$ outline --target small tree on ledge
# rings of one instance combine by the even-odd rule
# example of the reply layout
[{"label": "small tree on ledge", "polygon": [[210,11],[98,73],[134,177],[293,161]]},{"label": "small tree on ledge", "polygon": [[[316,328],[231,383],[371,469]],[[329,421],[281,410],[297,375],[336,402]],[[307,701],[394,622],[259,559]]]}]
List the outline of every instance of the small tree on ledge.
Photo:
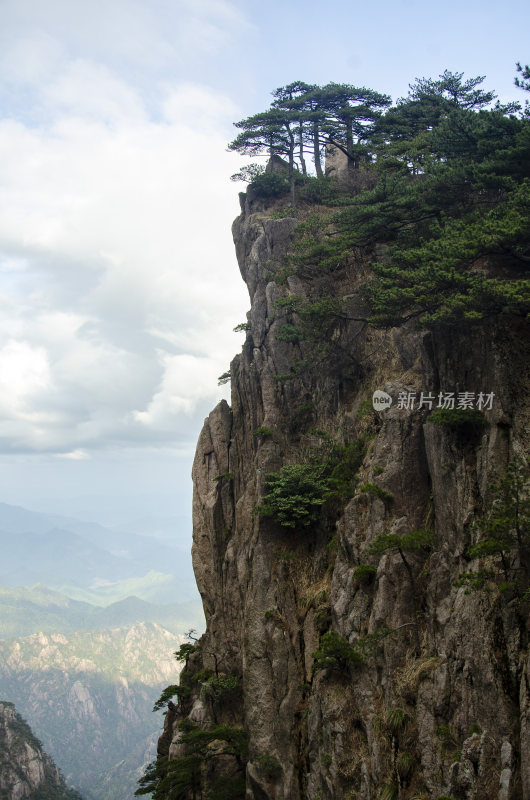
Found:
[{"label": "small tree on ledge", "polygon": [[401,535],[384,532],[378,535],[370,547],[369,552],[375,555],[382,555],[388,553],[398,553],[405,567],[411,591],[411,597],[414,615],[413,626],[416,652],[419,655],[421,649],[419,636],[418,615],[416,592],[416,582],[412,565],[406,554],[410,554],[428,550],[432,545],[433,533],[425,529],[417,529],[407,534]]}]

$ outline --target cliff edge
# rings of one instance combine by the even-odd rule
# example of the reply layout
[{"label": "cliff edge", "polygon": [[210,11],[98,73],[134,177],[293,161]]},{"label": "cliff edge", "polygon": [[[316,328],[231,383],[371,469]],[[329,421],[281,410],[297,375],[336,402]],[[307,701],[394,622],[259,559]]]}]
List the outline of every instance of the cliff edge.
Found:
[{"label": "cliff edge", "polygon": [[[232,406],[222,401],[205,420],[193,464],[194,502],[193,563],[207,621],[206,634],[188,648],[177,705],[170,704],[156,764],[157,797],[220,797],[259,800],[425,799],[520,800],[530,797],[530,660],[528,650],[528,598],[516,593],[516,576],[527,571],[526,550],[512,544],[480,551],[480,536],[494,527],[501,494],[522,510],[529,425],[528,331],[524,320],[502,316],[468,324],[440,324],[418,329],[413,320],[384,330],[370,325],[362,289],[370,275],[369,260],[361,250],[329,270],[287,269],[300,216],[315,214],[315,208],[299,210],[297,221],[280,201],[260,201],[242,194],[242,212],[232,226],[238,262],[251,299],[245,345],[231,365]],[[377,411],[371,400],[376,389],[385,394]]]}]

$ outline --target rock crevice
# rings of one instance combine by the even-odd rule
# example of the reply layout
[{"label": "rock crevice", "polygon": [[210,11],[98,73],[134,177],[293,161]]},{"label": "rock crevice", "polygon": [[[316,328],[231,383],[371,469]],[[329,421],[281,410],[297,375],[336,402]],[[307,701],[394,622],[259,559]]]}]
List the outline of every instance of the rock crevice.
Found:
[{"label": "rock crevice", "polygon": [[[167,715],[163,747],[178,745],[183,720],[195,720],[203,730],[223,721],[247,733],[248,751],[229,773],[244,782],[246,800],[284,800],[405,798],[530,799],[530,708],[527,609],[509,601],[494,587],[482,592],[457,583],[460,575],[475,567],[468,558],[476,520],[491,503],[491,486],[528,447],[528,339],[511,319],[417,330],[412,323],[380,331],[363,322],[366,312],[360,292],[369,270],[360,258],[331,273],[299,276],[282,270],[295,233],[296,219],[270,217],[270,208],[242,196],[242,213],[233,226],[238,262],[252,301],[246,342],[231,366],[232,404],[220,403],[205,421],[194,460],[194,566],[208,627],[186,669],[192,693]],[[363,460],[346,493],[324,504],[316,524],[290,528],[256,512],[266,493],[267,476],[287,465],[314,463],[337,447],[363,441]],[[449,392],[495,393],[483,428],[465,431],[429,422],[429,407],[418,408],[419,395]],[[276,301],[292,295],[307,303],[326,297],[341,301],[342,311],[323,341],[285,337],[285,326],[300,324],[296,309]],[[363,656],[358,665],[314,669],[314,655],[331,631]],[[418,530],[429,531],[431,548],[391,549],[375,557],[372,544],[382,534],[406,536]],[[219,676],[235,675],[240,682],[237,695],[206,696],[197,675],[206,669]],[[389,410],[374,412],[370,399],[377,388],[395,399]],[[398,394],[416,394],[415,408],[398,407]],[[208,769],[215,771],[219,759],[211,758]],[[226,758],[219,775],[227,775]]]}]

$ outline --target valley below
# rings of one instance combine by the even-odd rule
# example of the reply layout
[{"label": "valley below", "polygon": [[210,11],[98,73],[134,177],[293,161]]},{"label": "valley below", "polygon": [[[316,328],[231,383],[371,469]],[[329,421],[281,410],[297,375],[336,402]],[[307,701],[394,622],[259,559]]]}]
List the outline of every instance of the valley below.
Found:
[{"label": "valley below", "polygon": [[161,725],[160,714],[152,713],[153,705],[166,684],[177,682],[180,669],[172,654],[183,639],[153,622],[141,622],[130,627],[99,631],[83,631],[67,635],[60,633],[39,633],[23,638],[0,641],[0,696],[13,703],[62,771],[67,782],[90,800],[130,800],[136,788],[136,782],[146,764],[154,755],[156,748],[156,734]]},{"label": "valley below", "polygon": [[186,553],[184,534],[167,535],[174,521],[139,521],[128,530],[33,511],[0,503],[0,701],[13,705],[60,770],[67,784],[88,800],[131,800],[146,764],[154,759],[162,712],[153,713],[153,706],[166,685],[177,683],[181,665],[173,658],[188,629],[203,627],[201,603],[193,583],[190,556]]}]

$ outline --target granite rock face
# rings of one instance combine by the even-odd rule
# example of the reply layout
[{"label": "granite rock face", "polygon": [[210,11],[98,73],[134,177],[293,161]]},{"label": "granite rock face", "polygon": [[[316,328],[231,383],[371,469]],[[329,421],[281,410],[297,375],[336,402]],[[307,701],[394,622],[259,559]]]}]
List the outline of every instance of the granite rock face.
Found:
[{"label": "granite rock face", "polygon": [[34,737],[29,727],[17,713],[13,704],[0,701],[0,796],[6,800],[23,800],[23,798],[52,797],[58,800],[81,800],[81,796],[66,787],[62,775],[50,757],[43,751],[41,743]]},{"label": "granite rock face", "polygon": [[[504,475],[511,460],[527,452],[529,423],[528,330],[512,320],[489,320],[487,324],[420,331],[410,323],[384,332],[368,326],[360,292],[369,272],[361,254],[336,272],[288,275],[282,267],[294,237],[295,219],[271,217],[268,207],[242,195],[242,211],[233,228],[238,263],[250,295],[249,327],[242,351],[231,364],[232,401],[220,403],[208,417],[198,442],[194,466],[194,567],[208,626],[184,673],[238,677],[241,691],[212,699],[196,679],[189,697],[168,712],[158,752],[173,759],[181,753],[182,720],[186,718],[204,729],[221,724],[243,728],[249,736],[248,760],[211,758],[210,768],[244,776],[247,800],[375,800],[379,798],[530,799],[530,668],[527,615],[497,591],[471,591],[456,581],[471,565],[467,554],[474,537],[473,521],[489,506],[492,483]],[[344,444],[362,438],[365,454],[350,496],[323,508],[319,524],[292,530],[254,512],[265,494],[267,475],[288,464],[305,463],[332,443]],[[428,422],[429,408],[417,409],[420,392],[438,397],[440,392],[495,393],[485,426],[467,433]],[[320,342],[286,341],[284,326],[299,321],[295,313],[275,302],[290,295],[311,302],[327,296],[341,301],[341,310]],[[321,635],[331,629],[364,653],[363,664],[347,669],[312,669]],[[420,529],[431,531],[433,546],[410,553],[405,561],[395,549],[375,558],[369,547],[381,532],[403,534]],[[383,389],[394,399],[390,408],[377,412],[372,409],[372,392]],[[416,393],[414,408],[398,407],[398,394]],[[355,570],[366,563],[373,567],[369,576]]]}]

